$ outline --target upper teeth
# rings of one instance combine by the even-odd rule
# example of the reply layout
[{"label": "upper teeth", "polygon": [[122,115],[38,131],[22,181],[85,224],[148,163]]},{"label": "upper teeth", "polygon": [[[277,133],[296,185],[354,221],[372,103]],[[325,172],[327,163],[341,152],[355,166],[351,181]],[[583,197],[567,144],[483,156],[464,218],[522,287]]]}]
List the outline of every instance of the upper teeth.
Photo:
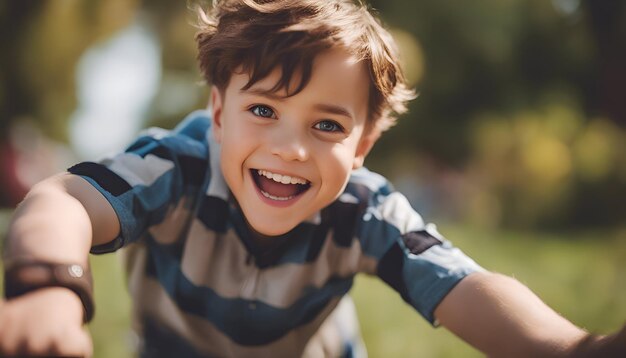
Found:
[{"label": "upper teeth", "polygon": [[263,176],[267,178],[283,184],[307,184],[307,180],[303,179],[304,178],[295,177],[273,173],[265,170],[258,170],[258,174]]}]

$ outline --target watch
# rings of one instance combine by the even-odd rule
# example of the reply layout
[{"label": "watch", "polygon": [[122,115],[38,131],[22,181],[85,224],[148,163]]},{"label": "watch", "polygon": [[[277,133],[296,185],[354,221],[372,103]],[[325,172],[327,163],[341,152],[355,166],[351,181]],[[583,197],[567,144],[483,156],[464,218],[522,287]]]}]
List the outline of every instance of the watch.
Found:
[{"label": "watch", "polygon": [[31,260],[16,260],[5,265],[4,294],[7,299],[15,298],[38,289],[50,287],[64,287],[69,289],[78,295],[82,303],[84,312],[83,320],[86,324],[93,318],[95,310],[93,295],[93,283],[91,274],[88,268],[86,268],[79,264],[68,264],[54,263]]}]

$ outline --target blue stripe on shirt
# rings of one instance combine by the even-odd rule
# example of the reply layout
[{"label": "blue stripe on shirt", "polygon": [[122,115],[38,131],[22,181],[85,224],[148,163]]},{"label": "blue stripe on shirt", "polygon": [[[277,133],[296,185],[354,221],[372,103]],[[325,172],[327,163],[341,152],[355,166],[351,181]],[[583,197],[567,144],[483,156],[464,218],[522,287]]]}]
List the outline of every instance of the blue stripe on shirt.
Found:
[{"label": "blue stripe on shirt", "polygon": [[209,321],[234,341],[242,345],[260,345],[267,344],[281,337],[290,331],[313,320],[326,306],[335,297],[340,297],[349,291],[353,282],[353,276],[347,277],[331,277],[321,288],[311,287],[301,298],[288,308],[278,308],[256,300],[250,300],[239,298],[224,298],[208,287],[196,286],[185,277],[180,268],[180,262],[160,248],[159,244],[152,242],[149,246],[150,252],[149,273],[155,276],[164,288],[181,309],[187,313],[199,316]]}]

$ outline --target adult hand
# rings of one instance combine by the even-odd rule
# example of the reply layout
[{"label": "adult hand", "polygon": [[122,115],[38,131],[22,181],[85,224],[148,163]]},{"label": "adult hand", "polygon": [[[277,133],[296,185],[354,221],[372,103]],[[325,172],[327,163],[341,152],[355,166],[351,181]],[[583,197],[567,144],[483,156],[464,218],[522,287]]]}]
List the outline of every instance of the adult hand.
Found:
[{"label": "adult hand", "polygon": [[83,310],[81,302],[78,296],[68,289],[60,287],[53,287],[34,291],[7,301],[0,300],[0,356],[52,356],[91,357],[93,350],[92,342],[88,333],[83,327]]}]

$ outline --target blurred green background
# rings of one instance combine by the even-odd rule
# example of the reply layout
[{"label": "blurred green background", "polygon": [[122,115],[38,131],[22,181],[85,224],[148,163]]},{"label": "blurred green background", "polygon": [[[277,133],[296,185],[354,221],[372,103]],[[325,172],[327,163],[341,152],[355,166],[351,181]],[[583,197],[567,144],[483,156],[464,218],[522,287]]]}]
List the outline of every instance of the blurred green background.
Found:
[{"label": "blurred green background", "polygon": [[[389,177],[427,219],[441,224],[443,233],[485,267],[517,277],[575,323],[603,333],[617,328],[626,318],[626,201],[626,2],[579,0],[476,0],[470,3],[447,0],[370,0],[399,43],[406,75],[420,94],[404,117],[378,143],[365,164]],[[32,184],[80,159],[94,160],[127,144],[140,128],[152,125],[171,127],[191,110],[205,107],[208,92],[195,65],[194,14],[185,2],[122,0],[23,0],[0,2],[0,207],[0,233],[4,233],[11,211]],[[372,356],[402,357],[418,351],[433,357],[478,355],[442,329],[432,330],[395,295],[374,279],[358,278],[354,294],[361,314],[365,339]],[[128,329],[129,304],[115,255],[94,258],[99,315],[91,326],[99,358],[127,355],[134,339]],[[394,312],[380,311],[381,303],[389,301]]]}]

